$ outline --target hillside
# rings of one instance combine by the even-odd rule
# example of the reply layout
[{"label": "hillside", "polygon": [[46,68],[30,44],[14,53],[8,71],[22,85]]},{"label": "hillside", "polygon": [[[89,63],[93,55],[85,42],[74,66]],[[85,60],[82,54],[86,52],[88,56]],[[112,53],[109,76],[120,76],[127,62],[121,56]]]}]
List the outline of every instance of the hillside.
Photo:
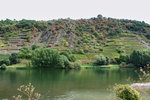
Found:
[{"label": "hillside", "polygon": [[28,46],[30,47],[35,44],[40,46],[41,47],[46,46],[44,45],[63,51],[69,50],[73,53],[80,53],[78,54],[86,53],[86,57],[91,57],[97,53],[102,53],[106,56],[113,57],[118,57],[120,53],[130,54],[134,49],[147,49],[149,48],[150,36],[150,25],[143,22],[133,20],[117,19],[103,17],[102,15],[98,15],[96,18],[84,19],[75,20],[69,19],[63,19],[47,21],[42,21],[26,20],[24,19],[20,21],[5,19],[7,20],[1,20],[0,23],[0,54],[8,54],[14,52],[18,52],[20,48],[24,46]]}]

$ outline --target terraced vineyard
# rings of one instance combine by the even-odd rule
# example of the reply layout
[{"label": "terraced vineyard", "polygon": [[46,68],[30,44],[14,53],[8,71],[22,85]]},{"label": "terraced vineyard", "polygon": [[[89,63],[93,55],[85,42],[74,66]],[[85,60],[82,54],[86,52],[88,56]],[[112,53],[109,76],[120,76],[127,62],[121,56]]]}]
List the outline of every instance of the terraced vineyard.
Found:
[{"label": "terraced vineyard", "polygon": [[[17,35],[10,38],[9,39],[5,44],[2,44],[1,42],[0,51],[1,51],[0,54],[10,54],[14,52],[19,52],[19,49],[26,45],[27,40],[26,37],[27,39],[27,34],[22,33],[22,34]],[[3,38],[2,40],[4,41]]]},{"label": "terraced vineyard", "polygon": [[125,52],[123,53],[128,54],[132,53],[133,50],[145,50],[149,48],[150,47],[147,47],[145,43],[147,43],[141,39],[136,35],[132,34],[128,35],[122,36],[118,38],[109,39],[106,43],[106,44],[103,48],[103,55],[110,57],[117,57],[119,56],[119,52]]}]

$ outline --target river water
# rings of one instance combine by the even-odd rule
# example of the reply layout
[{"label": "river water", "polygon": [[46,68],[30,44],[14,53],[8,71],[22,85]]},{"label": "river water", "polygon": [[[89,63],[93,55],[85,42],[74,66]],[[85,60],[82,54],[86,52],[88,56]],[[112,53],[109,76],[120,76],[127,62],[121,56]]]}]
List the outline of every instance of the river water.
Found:
[{"label": "river water", "polygon": [[137,74],[135,73],[135,69],[107,69],[103,68],[105,69],[90,69],[74,70],[70,70],[48,69],[44,69],[38,70],[40,69],[28,70],[10,70],[0,71],[0,100],[13,100],[12,96],[19,94],[17,90],[17,88],[21,85],[31,83],[35,86],[35,91],[40,93],[41,95],[41,100],[112,100],[113,96],[113,94],[110,90],[116,83],[119,84],[123,84],[128,83],[127,80],[129,77],[134,80],[138,79],[137,78]]}]

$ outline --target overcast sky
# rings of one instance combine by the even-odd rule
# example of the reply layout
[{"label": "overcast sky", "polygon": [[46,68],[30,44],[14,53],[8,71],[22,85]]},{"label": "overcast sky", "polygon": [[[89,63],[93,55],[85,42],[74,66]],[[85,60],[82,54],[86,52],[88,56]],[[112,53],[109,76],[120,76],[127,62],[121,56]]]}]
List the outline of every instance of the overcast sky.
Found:
[{"label": "overcast sky", "polygon": [[25,19],[45,20],[49,20],[61,18],[70,18],[74,19],[87,18],[95,17],[99,14],[101,14],[106,17],[109,17],[122,19],[130,19],[144,21],[150,24],[150,0],[0,0],[0,19],[7,19],[5,18],[14,19],[18,19],[16,20]]}]

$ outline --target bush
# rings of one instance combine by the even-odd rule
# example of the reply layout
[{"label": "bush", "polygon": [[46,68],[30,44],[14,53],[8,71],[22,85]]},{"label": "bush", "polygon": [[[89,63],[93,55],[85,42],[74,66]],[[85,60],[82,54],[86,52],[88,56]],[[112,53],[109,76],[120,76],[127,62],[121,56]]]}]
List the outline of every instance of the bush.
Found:
[{"label": "bush", "polygon": [[70,66],[70,62],[67,58],[66,56],[62,55],[60,55],[60,57],[63,62],[62,66],[59,67],[64,68],[68,68]]},{"label": "bush", "polygon": [[122,99],[123,100],[141,100],[141,96],[139,92],[134,89],[133,88],[133,87],[126,85],[119,85],[114,88],[116,89],[114,89],[117,96],[118,97]]},{"label": "bush", "polygon": [[10,60],[8,59],[4,59],[0,61],[0,65],[4,64],[9,65],[10,65]]},{"label": "bush", "polygon": [[118,60],[118,64],[120,64],[122,62],[127,62],[127,56],[123,54],[121,54]]},{"label": "bush", "polygon": [[16,53],[12,53],[9,58],[10,62],[10,64],[17,64],[19,61],[18,54]]},{"label": "bush", "polygon": [[134,65],[130,63],[131,64],[127,64],[127,67],[136,67]]},{"label": "bush", "polygon": [[[32,56],[32,49],[31,51],[28,47],[24,47],[20,50],[19,54],[19,58],[21,58],[30,59]],[[33,49],[35,49],[34,47]]]},{"label": "bush", "polygon": [[40,47],[37,45],[32,45],[32,50],[34,50]]},{"label": "bush", "polygon": [[44,48],[40,49],[36,49],[32,54],[32,59],[31,60],[33,67],[39,67],[44,68],[45,67],[52,68],[56,67],[63,68],[64,67],[64,63],[63,59],[59,54],[57,50],[49,48]]},{"label": "bush", "polygon": [[100,54],[101,55],[96,55],[95,58],[97,60],[93,63],[96,65],[104,65],[109,64],[109,58],[104,56]]},{"label": "bush", "polygon": [[120,67],[127,67],[127,64],[125,62],[121,62]]},{"label": "bush", "polygon": [[59,55],[63,55],[66,56],[69,61],[74,62],[76,60],[74,56],[69,54],[69,53],[64,51],[59,53],[61,54]]},{"label": "bush", "polygon": [[100,50],[102,53],[103,49],[104,48],[99,48],[99,52]]},{"label": "bush", "polygon": [[111,58],[110,63],[113,64],[118,64],[117,60],[115,59],[117,58]]},{"label": "bush", "polygon": [[115,50],[119,53],[124,53],[123,49],[120,47],[119,47]]},{"label": "bush", "polygon": [[32,67],[32,63],[31,62],[27,62],[26,64],[26,68],[31,69]]},{"label": "bush", "polygon": [[128,59],[127,63],[131,63],[136,66],[138,67],[142,67],[148,65],[146,64],[150,64],[150,51],[142,51],[134,50],[128,58]]},{"label": "bush", "polygon": [[68,68],[69,69],[80,69],[81,67],[81,66],[80,62],[72,62]]},{"label": "bush", "polygon": [[85,53],[83,49],[80,49],[79,54],[84,54]]},{"label": "bush", "polygon": [[7,66],[4,64],[0,66],[0,69],[6,69]]}]

